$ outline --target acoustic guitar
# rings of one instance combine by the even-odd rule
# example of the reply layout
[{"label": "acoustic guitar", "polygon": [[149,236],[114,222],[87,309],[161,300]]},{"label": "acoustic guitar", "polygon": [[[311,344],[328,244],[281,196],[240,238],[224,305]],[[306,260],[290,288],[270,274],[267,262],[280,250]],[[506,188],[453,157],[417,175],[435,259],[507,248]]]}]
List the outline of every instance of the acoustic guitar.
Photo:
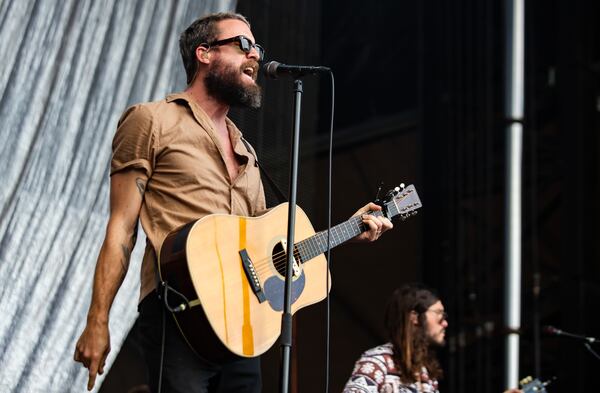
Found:
[{"label": "acoustic guitar", "polygon": [[[280,204],[262,216],[246,217],[221,214],[209,215],[188,224],[170,233],[163,242],[159,255],[159,274],[165,288],[165,297],[173,316],[186,341],[197,355],[207,360],[222,361],[236,357],[255,357],[267,351],[280,335],[283,306],[287,248],[287,224],[288,204]],[[327,249],[327,231],[316,233],[305,213],[298,207],[296,211],[294,257],[291,313],[325,298],[329,290],[326,283],[329,273],[324,253]],[[378,216],[406,218],[416,213],[421,204],[414,186],[392,190],[382,205],[383,210],[369,213]],[[331,228],[330,237],[331,249],[368,230],[359,215]]]}]

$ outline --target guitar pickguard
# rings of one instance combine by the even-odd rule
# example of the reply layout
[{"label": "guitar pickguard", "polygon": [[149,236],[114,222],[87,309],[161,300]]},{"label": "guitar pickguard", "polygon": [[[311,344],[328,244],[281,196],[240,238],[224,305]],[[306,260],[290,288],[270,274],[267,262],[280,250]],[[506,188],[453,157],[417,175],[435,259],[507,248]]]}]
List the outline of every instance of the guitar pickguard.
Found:
[{"label": "guitar pickguard", "polygon": [[[263,285],[263,290],[272,309],[276,311],[283,311],[283,307],[285,286],[285,281],[281,278],[277,276],[272,276],[266,280]],[[292,293],[291,302],[292,304],[299,298],[303,291],[305,286],[305,275],[303,270],[301,275],[292,281]]]}]

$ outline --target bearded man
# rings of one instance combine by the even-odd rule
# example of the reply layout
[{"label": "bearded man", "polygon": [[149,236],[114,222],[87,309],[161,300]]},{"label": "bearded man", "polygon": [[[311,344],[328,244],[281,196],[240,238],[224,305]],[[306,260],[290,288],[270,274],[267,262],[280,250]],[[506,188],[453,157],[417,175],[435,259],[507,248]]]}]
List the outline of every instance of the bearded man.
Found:
[{"label": "bearded man", "polygon": [[[102,374],[110,347],[108,324],[109,310],[128,269],[130,255],[135,243],[138,218],[148,238],[141,270],[141,285],[138,324],[142,349],[147,364],[151,391],[196,393],[213,392],[261,392],[260,358],[238,358],[232,361],[217,363],[200,358],[187,344],[171,317],[164,318],[163,304],[157,295],[157,258],[162,242],[172,230],[211,214],[219,213],[241,216],[255,216],[266,210],[264,192],[254,152],[227,115],[231,106],[259,107],[261,103],[261,89],[256,83],[257,72],[265,51],[256,42],[246,18],[236,13],[216,13],[196,20],[180,36],[180,49],[189,85],[185,91],[167,96],[164,100],[132,106],[121,117],[113,142],[113,155],[111,163],[110,216],[104,241],[97,262],[87,324],[76,346],[74,358],[89,370],[88,390],[93,388],[97,374]],[[357,237],[357,241],[373,241],[392,226],[388,219],[364,213],[363,220],[368,230]],[[381,209],[373,204],[367,204],[357,214]]]},{"label": "bearded man", "polygon": [[[439,393],[438,382],[444,375],[436,355],[436,349],[445,346],[445,336],[448,325],[447,314],[440,298],[433,289],[428,288],[421,283],[405,284],[394,291],[388,302],[385,313],[385,326],[388,342],[364,352],[357,361],[351,375],[344,388],[343,393],[409,393],[422,392]],[[518,389],[509,389],[503,393],[523,393]]]}]

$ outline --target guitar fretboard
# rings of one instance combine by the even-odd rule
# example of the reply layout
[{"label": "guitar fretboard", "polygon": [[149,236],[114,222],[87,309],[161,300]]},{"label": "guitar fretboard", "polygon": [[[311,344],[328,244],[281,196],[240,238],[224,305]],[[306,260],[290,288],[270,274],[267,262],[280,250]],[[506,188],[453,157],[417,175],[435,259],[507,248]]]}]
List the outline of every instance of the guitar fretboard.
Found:
[{"label": "guitar fretboard", "polygon": [[[368,226],[363,223],[361,216],[356,216],[351,218],[347,221],[339,224],[331,228],[330,235],[330,248],[333,248],[364,232],[368,230]],[[327,240],[328,236],[327,231],[321,231],[311,237],[297,243],[295,247],[302,263],[306,262],[315,257],[323,253],[327,250]],[[391,219],[399,213],[398,208],[393,200],[385,204],[388,213],[387,217]],[[384,215],[381,211],[370,212],[368,214],[379,217]]]}]

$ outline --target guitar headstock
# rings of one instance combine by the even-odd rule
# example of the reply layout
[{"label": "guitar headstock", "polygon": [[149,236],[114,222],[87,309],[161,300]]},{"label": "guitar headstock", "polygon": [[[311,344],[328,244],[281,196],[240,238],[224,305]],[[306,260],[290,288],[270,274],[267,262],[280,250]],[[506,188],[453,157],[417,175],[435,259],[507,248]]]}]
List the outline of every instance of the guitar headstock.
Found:
[{"label": "guitar headstock", "polygon": [[552,382],[552,380],[547,381],[543,382],[536,378],[535,379],[529,376],[522,379],[519,384],[523,393],[547,393],[546,386]]},{"label": "guitar headstock", "polygon": [[404,187],[404,183],[399,186],[389,191],[386,195],[383,206],[385,215],[390,219],[398,215],[402,221],[409,217],[417,214],[417,210],[422,206],[421,202],[414,186],[410,184],[408,187]]}]

